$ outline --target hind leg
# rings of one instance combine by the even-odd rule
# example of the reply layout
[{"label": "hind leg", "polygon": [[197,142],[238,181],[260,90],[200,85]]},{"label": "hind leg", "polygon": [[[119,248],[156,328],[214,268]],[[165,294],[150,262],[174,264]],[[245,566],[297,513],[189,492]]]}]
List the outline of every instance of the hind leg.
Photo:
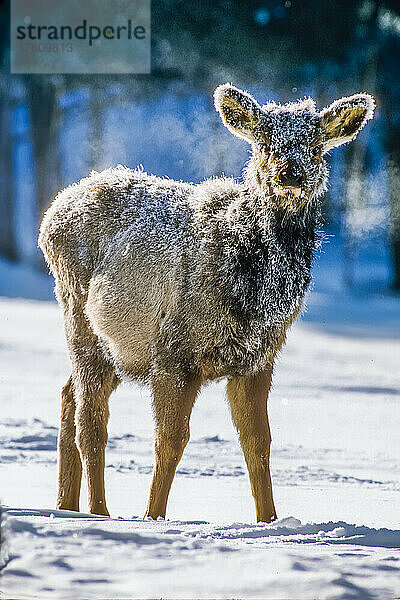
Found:
[{"label": "hind leg", "polygon": [[108,438],[107,429],[109,414],[108,402],[110,394],[118,387],[119,381],[112,368],[95,347],[89,348],[86,344],[85,364],[76,368],[74,375],[74,383],[76,403],[76,440],[80,452],[88,486],[88,505],[91,513],[102,515],[108,515],[105,497],[104,471],[105,467],[105,450]]},{"label": "hind leg", "polygon": [[73,392],[72,375],[63,388],[61,395],[62,402],[61,409],[61,424],[58,442],[58,486],[57,501],[56,508],[61,509],[79,511],[79,501],[82,470],[82,465],[80,455],[75,440],[76,431],[75,424],[75,413],[76,407]]},{"label": "hind leg", "polygon": [[[92,331],[83,311],[82,300],[70,294],[63,298],[65,317],[65,329],[72,365],[72,377],[75,405],[75,411],[76,445],[79,450],[88,486],[88,503],[90,512],[95,514],[108,515],[105,497],[104,473],[105,463],[105,449],[107,442],[107,426],[109,414],[108,404],[109,396],[116,388],[121,380],[116,376],[113,366],[105,356],[99,344],[98,338]],[[74,449],[74,455],[76,459],[76,453]]]}]

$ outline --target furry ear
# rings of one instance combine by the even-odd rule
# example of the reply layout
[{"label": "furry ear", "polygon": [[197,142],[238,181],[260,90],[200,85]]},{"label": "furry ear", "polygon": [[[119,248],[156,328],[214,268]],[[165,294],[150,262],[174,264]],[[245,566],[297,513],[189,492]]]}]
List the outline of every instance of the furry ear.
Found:
[{"label": "furry ear", "polygon": [[214,100],[215,106],[220,115],[225,126],[235,135],[251,143],[255,140],[253,134],[255,125],[259,122],[262,112],[261,108],[251,95],[238,89],[228,83],[217,87],[214,93]]},{"label": "furry ear", "polygon": [[352,140],[363,127],[368,120],[373,118],[375,103],[373,97],[368,94],[356,94],[352,96],[339,99],[334,102],[320,113],[322,127],[325,133],[324,153],[334,147],[339,146]]}]

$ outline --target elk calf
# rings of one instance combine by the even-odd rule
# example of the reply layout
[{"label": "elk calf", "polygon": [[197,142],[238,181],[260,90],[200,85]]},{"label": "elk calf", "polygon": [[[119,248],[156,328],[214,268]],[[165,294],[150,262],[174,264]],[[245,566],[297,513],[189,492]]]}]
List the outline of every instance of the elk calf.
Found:
[{"label": "elk calf", "polygon": [[104,485],[104,459],[107,440],[108,399],[123,377],[151,384],[156,425],[155,464],[146,515],[155,518],[165,516],[168,495],[178,462],[189,439],[189,417],[198,392],[205,382],[225,377],[233,421],[239,433],[255,502],[257,522],[276,520],[269,465],[270,439],[267,403],[275,356],[285,341],[286,332],[301,310],[303,297],[310,280],[310,270],[316,243],[320,209],[318,199],[326,187],[327,169],[324,156],[329,149],[350,141],[373,115],[374,100],[365,93],[338,100],[319,113],[312,99],[282,105],[271,103],[261,106],[248,94],[226,83],[215,90],[215,105],[227,129],[252,145],[252,155],[240,182],[230,178],[213,178],[197,185],[163,179],[121,166],[88,176],[59,193],[42,221],[39,243],[56,281],[56,296],[64,312],[65,330],[72,366],[71,376],[63,389],[59,453],[58,508],[78,510],[82,463],[87,477],[90,512],[107,515]]}]

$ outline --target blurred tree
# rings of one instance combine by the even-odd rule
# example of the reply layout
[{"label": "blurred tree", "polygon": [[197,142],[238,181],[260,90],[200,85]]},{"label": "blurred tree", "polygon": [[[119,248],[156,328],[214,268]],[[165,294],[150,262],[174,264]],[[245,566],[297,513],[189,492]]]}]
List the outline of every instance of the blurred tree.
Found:
[{"label": "blurred tree", "polygon": [[104,103],[102,101],[102,87],[97,77],[91,87],[91,93],[89,103],[90,121],[90,125],[92,133],[92,140],[90,146],[90,168],[99,171],[102,159],[101,153],[103,129],[104,129],[103,120]]},{"label": "blurred tree", "polygon": [[388,168],[390,191],[391,221],[391,240],[393,264],[393,286],[395,290],[400,290],[400,7],[398,1],[386,0],[380,11],[378,25],[382,32],[379,59],[379,87],[380,97],[386,118],[386,135],[388,158]]},{"label": "blurred tree", "polygon": [[[354,286],[355,274],[355,256],[358,246],[359,231],[357,230],[360,225],[357,221],[357,214],[366,209],[365,187],[366,179],[366,154],[367,148],[366,141],[358,137],[355,142],[346,147],[347,176],[346,197],[343,204],[344,208],[343,223],[344,249],[344,282],[349,287]],[[358,4],[357,25],[354,31],[352,43],[348,45],[347,51],[350,57],[350,61],[353,84],[359,90],[365,90],[375,95],[376,90],[378,71],[378,61],[380,40],[379,29],[377,25],[380,6],[380,3],[369,0],[364,0]]]},{"label": "blurred tree", "polygon": [[46,75],[30,75],[24,77],[26,89],[26,98],[30,113],[32,125],[32,139],[35,169],[36,187],[38,214],[40,219],[49,203],[49,199],[54,195],[60,185],[60,174],[59,153],[57,124],[58,120],[58,104],[57,100],[60,77]]},{"label": "blurred tree", "polygon": [[197,2],[188,2],[184,0],[167,0],[163,2],[154,2],[152,6],[153,74],[163,78],[179,77],[195,83],[208,89],[228,76],[245,83],[257,81],[264,87],[293,88],[294,68],[302,66],[302,76],[308,74],[311,79],[328,65],[332,73],[339,70],[335,67],[347,60],[347,46],[352,37],[357,18],[357,2],[342,0],[331,2],[288,0],[250,0],[243,2],[228,0],[201,0]]},{"label": "blurred tree", "polygon": [[[16,259],[14,230],[13,227],[13,190],[12,169],[10,147],[11,149],[11,108],[9,82],[8,78],[4,77],[0,80],[0,216],[0,254],[11,259]],[[0,59],[1,71],[4,72],[7,68],[8,63],[9,41],[9,7],[7,2],[0,2]]]}]

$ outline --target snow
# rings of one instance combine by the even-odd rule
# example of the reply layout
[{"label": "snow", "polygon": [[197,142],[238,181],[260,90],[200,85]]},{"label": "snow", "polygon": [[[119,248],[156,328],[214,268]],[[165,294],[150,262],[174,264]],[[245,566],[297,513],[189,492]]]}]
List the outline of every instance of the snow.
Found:
[{"label": "snow", "polygon": [[[5,564],[0,585],[0,598],[242,598],[328,599],[367,598],[391,599],[400,595],[400,435],[400,379],[398,365],[400,353],[400,298],[363,288],[363,293],[349,295],[338,285],[338,249],[333,241],[325,250],[315,268],[316,283],[303,318],[295,324],[277,364],[269,410],[273,438],[271,468],[279,521],[269,525],[254,523],[254,507],[242,454],[230,418],[222,381],[205,387],[197,401],[191,420],[191,440],[178,467],[169,502],[166,520],[142,520],[149,488],[153,457],[153,425],[149,392],[145,388],[127,384],[120,387],[110,401],[111,412],[106,462],[107,498],[111,519],[87,514],[84,485],[82,489],[81,513],[56,510],[56,452],[60,389],[70,373],[59,309],[49,298],[49,278],[0,261],[0,292],[9,296],[0,298],[0,498],[3,504],[2,560]],[[376,273],[371,266],[368,276],[373,279]]]},{"label": "snow", "polygon": [[[104,519],[87,515],[77,518],[66,511],[54,511],[51,519],[48,511],[27,511],[16,509],[9,512],[9,536],[23,537],[31,550],[7,567],[5,580],[24,578],[25,595],[28,587],[47,598],[64,583],[63,597],[79,597],[79,589],[88,597],[98,597],[106,588],[108,597],[210,597],[236,596],[277,598],[344,597],[351,590],[363,593],[366,577],[373,581],[376,597],[385,598],[390,587],[395,585],[397,568],[395,553],[399,545],[398,533],[384,529],[351,526],[343,523],[328,523],[305,525],[293,518],[284,519],[270,526],[239,523],[218,524],[201,521],[178,521],[154,522],[135,520]],[[43,568],[46,574],[43,581]]]}]

